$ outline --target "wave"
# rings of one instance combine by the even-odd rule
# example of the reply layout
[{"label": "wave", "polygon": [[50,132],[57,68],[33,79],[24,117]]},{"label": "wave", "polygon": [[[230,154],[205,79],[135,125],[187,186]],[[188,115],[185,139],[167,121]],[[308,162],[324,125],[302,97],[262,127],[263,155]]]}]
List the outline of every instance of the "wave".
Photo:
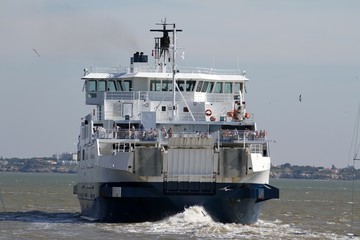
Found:
[{"label": "wave", "polygon": [[282,223],[280,220],[270,221],[259,220],[256,224],[251,225],[233,224],[225,224],[213,221],[203,208],[199,206],[193,206],[186,209],[182,212],[161,221],[155,222],[148,222],[132,224],[106,224],[98,225],[101,229],[118,233],[146,234],[149,238],[164,239],[250,239],[348,239],[348,237],[326,232],[322,233],[304,230],[292,225]]},{"label": "wave", "polygon": [[[41,211],[13,212],[0,212],[0,225],[10,222],[21,222],[26,224],[31,223],[31,228],[27,227],[28,234],[35,232],[37,233],[43,229],[52,229],[52,234],[59,234],[57,236],[76,236],[81,233],[89,236],[107,236],[111,237],[115,236],[119,239],[172,239],[176,240],[201,239],[289,239],[349,239],[349,235],[340,235],[329,232],[316,232],[313,230],[307,230],[301,229],[301,225],[289,224],[284,223],[280,220],[268,221],[260,220],[255,224],[251,225],[233,224],[225,224],[213,221],[203,208],[199,206],[193,206],[186,209],[182,212],[158,222],[150,222],[126,224],[122,223],[111,223],[90,222],[81,218],[79,213],[63,212],[52,213]],[[328,222],[329,226],[335,223]]]},{"label": "wave", "polygon": [[0,212],[0,222],[3,221],[10,221],[31,222],[36,222],[57,223],[66,223],[79,222],[83,221],[80,217],[80,213],[59,212],[53,213],[55,212],[33,211],[26,211],[24,212]]}]

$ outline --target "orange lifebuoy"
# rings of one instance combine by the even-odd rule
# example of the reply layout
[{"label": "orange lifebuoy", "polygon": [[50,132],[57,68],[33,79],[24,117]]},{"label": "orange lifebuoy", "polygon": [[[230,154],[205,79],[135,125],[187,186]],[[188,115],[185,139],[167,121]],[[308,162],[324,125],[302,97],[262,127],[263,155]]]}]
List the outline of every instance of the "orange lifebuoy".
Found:
[{"label": "orange lifebuoy", "polygon": [[210,121],[215,121],[217,119],[213,116],[211,116],[210,119]]},{"label": "orange lifebuoy", "polygon": [[246,113],[245,116],[245,118],[250,118],[250,113]]},{"label": "orange lifebuoy", "polygon": [[227,116],[232,118],[236,120],[237,118],[238,120],[238,113],[236,109],[232,110],[234,111],[227,112]]},{"label": "orange lifebuoy", "polygon": [[211,116],[212,115],[212,111],[209,109],[208,108],[205,112],[206,117],[207,116]]}]

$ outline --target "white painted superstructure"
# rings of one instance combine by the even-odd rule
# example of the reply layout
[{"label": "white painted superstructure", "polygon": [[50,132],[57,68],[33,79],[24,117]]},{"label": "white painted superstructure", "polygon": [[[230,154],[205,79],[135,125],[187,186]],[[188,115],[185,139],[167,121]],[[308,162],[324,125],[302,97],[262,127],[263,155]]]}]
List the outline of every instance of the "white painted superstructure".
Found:
[{"label": "white painted superstructure", "polygon": [[[264,200],[279,197],[279,189],[269,186],[270,158],[266,130],[257,130],[253,114],[246,111],[245,87],[248,80],[243,72],[238,71],[192,68],[182,69],[176,67],[176,33],[181,30],[176,29],[174,24],[162,22],[163,29],[155,30],[163,33],[163,37],[155,38],[155,47],[153,51],[155,66],[149,63],[147,55],[137,52],[131,59],[130,68],[103,69],[97,68],[84,70],[85,92],[86,104],[95,106],[93,112],[84,118],[81,125],[78,148],[79,179],[75,189],[81,204],[82,213],[88,217],[101,220],[126,222],[131,221],[155,220],[174,213],[185,206],[202,205],[216,221],[250,223],[257,220],[260,208]],[[151,208],[159,203],[164,205],[157,212]],[[149,213],[138,213],[138,208],[146,208]],[[169,33],[173,35],[172,45]],[[221,204],[218,209],[213,206]],[[235,205],[231,201],[239,201]],[[169,25],[174,28],[166,29]]]}]

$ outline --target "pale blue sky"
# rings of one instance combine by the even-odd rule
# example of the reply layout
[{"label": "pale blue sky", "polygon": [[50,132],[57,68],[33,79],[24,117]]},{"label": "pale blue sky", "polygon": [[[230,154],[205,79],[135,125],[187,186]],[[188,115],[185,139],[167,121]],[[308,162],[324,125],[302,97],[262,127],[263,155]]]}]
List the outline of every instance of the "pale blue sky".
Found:
[{"label": "pale blue sky", "polygon": [[[138,0],[113,1],[33,0],[1,0],[0,5],[0,69],[1,77],[0,100],[1,117],[0,122],[0,157],[33,157],[50,156],[54,153],[77,150],[75,145],[79,131],[80,118],[90,112],[91,108],[85,106],[81,78],[83,68],[93,66],[128,66],[130,54],[136,51],[152,52],[154,33],[149,32],[164,16],[184,31],[178,35],[178,44],[185,52],[185,59],[179,65],[233,69],[239,67],[247,71],[250,81],[247,87],[247,110],[255,114],[259,129],[268,129],[271,138],[277,142],[271,145],[272,160],[274,164],[288,163],[301,165],[346,167],[360,97],[360,31],[358,25],[360,21],[360,0],[305,0],[301,1],[283,0],[229,0],[225,1],[205,0],[166,0],[160,1]],[[300,93],[303,97],[303,102],[297,101]],[[40,58],[33,52],[33,48],[37,49]]]}]

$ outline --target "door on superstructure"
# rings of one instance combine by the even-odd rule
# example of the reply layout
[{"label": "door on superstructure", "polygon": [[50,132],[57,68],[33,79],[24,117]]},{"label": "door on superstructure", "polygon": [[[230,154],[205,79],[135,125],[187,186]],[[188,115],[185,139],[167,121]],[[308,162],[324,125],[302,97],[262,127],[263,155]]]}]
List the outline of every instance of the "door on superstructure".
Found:
[{"label": "door on superstructure", "polygon": [[133,115],[133,104],[131,103],[123,103],[123,116],[126,117],[124,116],[129,116],[131,118]]}]

